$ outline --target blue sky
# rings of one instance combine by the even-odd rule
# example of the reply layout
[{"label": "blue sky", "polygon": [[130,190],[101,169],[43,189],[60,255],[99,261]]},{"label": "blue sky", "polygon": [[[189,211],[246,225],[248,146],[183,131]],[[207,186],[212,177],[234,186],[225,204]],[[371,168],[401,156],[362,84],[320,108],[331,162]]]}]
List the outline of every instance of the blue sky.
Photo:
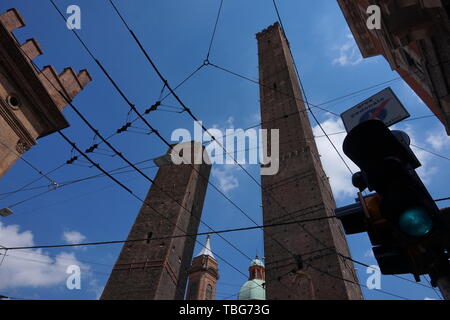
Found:
[{"label": "blue sky", "polygon": [[[318,104],[397,77],[383,58],[362,59],[336,2],[328,0],[308,1],[280,0],[279,7],[310,103]],[[5,246],[58,244],[74,241],[97,241],[125,239],[141,204],[105,177],[62,188],[14,207],[14,214],[0,220],[0,244]],[[116,3],[171,85],[177,84],[202,63],[205,57],[220,0],[179,1],[116,0]],[[96,299],[100,294],[121,247],[115,245],[80,249],[48,249],[9,253],[0,269],[0,294],[21,298],[44,299]],[[47,0],[3,0],[0,5],[2,13],[12,7],[18,8],[27,25],[14,33],[20,41],[35,37],[40,43],[45,53],[34,60],[39,66],[52,65],[59,71],[70,65],[78,70],[87,68],[94,79],[73,102],[106,137],[124,124],[129,109],[79,43]],[[56,2],[62,10],[74,3],[82,9],[82,27],[80,34],[139,110],[143,111],[158,100],[162,85],[106,0],[61,0]],[[176,92],[208,128],[246,128],[259,122],[259,91],[257,85],[207,66]],[[257,48],[255,34],[277,20],[271,0],[225,1],[210,59],[214,63],[258,80]],[[217,165],[213,168],[212,181],[256,221],[261,222],[261,195],[257,185],[237,167]],[[411,134],[414,144],[449,157],[450,143],[440,123],[434,117],[395,125]],[[217,230],[253,225],[242,214],[214,190],[209,187],[203,212],[203,220]],[[325,138],[318,138],[317,142],[339,206],[352,203],[356,193],[350,182],[350,177]],[[38,145],[26,154],[24,158],[44,172],[50,171],[72,157],[70,148],[57,134],[41,139]],[[153,158],[165,153],[167,147],[155,136],[129,133],[112,138],[112,143],[134,162]],[[448,161],[416,149],[423,166],[419,171],[433,197],[440,198],[448,196],[450,180]],[[382,289],[412,299],[438,298],[431,289],[392,277],[382,277]],[[193,123],[186,114],[155,112],[147,119],[168,139],[175,128],[193,129]],[[15,190],[40,176],[20,160],[0,181],[0,194]],[[220,276],[217,293],[218,299],[234,295],[247,278],[219,260]],[[389,84],[413,117],[429,115],[430,111],[402,80]],[[63,113],[72,125],[64,132],[85,150],[93,143],[93,134],[68,107]],[[250,257],[263,251],[261,231],[224,235]],[[216,236],[212,237],[212,249],[247,275],[249,260]],[[53,180],[61,182],[97,174],[96,169],[72,165],[67,165],[50,175]],[[370,243],[365,235],[348,237],[353,257],[370,264],[376,263],[370,252]],[[382,86],[347,99],[323,106],[336,113],[340,113],[380,90]],[[67,290],[65,268],[74,263],[82,265],[82,290]],[[143,198],[149,187],[148,181],[136,174],[129,173],[117,176]],[[344,130],[341,121],[327,112],[315,111],[328,134]],[[7,198],[0,197],[0,207],[6,207],[41,192],[46,188],[14,194]],[[126,165],[119,159],[95,154],[95,159],[109,170]],[[396,299],[382,293],[364,289],[365,299]],[[358,267],[360,283],[365,283],[368,276],[365,269]],[[336,135],[331,138],[340,148],[345,135]],[[259,175],[258,165],[247,168],[255,178]],[[165,104],[177,106],[175,99],[169,98]],[[46,186],[47,182],[43,179],[32,186]],[[151,177],[156,174],[155,168],[145,170]],[[321,135],[320,129],[314,127],[315,135]],[[203,225],[199,231],[209,231]]]}]

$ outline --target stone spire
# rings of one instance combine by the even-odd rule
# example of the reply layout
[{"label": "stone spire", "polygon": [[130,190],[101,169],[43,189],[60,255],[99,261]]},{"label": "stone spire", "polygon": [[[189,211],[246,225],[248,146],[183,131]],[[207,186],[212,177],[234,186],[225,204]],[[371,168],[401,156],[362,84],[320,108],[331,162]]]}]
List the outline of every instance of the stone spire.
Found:
[{"label": "stone spire", "polygon": [[216,293],[216,285],[219,278],[218,267],[218,263],[212,254],[210,242],[210,236],[208,236],[205,245],[199,254],[193,259],[191,267],[188,272],[189,276],[189,284],[186,299],[189,300],[214,300]]},{"label": "stone spire", "polygon": [[203,248],[199,254],[198,253],[197,257],[202,255],[209,256],[214,259],[216,259],[215,258],[211,250],[211,245],[210,243],[211,237],[208,235],[205,246]]}]

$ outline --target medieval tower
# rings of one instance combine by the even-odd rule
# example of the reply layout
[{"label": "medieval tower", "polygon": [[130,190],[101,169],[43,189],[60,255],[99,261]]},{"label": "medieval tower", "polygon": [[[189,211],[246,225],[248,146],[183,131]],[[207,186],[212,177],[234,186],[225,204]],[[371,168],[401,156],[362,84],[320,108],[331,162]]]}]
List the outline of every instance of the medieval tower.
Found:
[{"label": "medieval tower", "polygon": [[[194,248],[195,241],[194,237],[176,237],[188,234],[197,234],[211,168],[211,164],[182,164],[178,165],[171,163],[170,148],[168,153],[155,161],[160,168],[142,207],[128,236],[128,240],[147,239],[137,242],[128,242],[124,245],[100,299],[111,300],[183,300]],[[190,147],[196,145],[199,150],[203,150],[200,143],[186,143]],[[156,239],[167,238],[163,240]]]},{"label": "medieval tower", "polygon": [[218,264],[211,250],[211,246],[210,237],[208,236],[206,243],[202,250],[193,260],[192,265],[189,271],[189,286],[187,296],[187,300],[215,300],[216,292],[216,285],[219,278],[218,268]]},{"label": "medieval tower", "polygon": [[[318,151],[300,89],[289,48],[289,44],[280,25],[277,23],[257,34],[259,54],[261,114],[264,129],[279,129],[280,139],[280,161],[278,174],[271,176],[262,176],[263,217],[265,225],[315,218],[322,218],[334,215],[335,203],[328,179],[322,167]],[[362,295],[352,263],[339,255],[350,256],[342,227],[337,219],[323,219],[303,224],[294,224],[267,229],[264,236],[266,271],[266,291],[268,300],[282,299],[361,299]]]}]

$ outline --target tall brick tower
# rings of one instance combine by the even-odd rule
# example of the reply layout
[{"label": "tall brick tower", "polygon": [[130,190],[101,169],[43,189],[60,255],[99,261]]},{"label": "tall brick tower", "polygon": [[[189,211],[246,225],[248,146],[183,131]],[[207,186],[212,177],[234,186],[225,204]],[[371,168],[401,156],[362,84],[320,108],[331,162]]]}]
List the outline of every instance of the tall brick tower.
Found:
[{"label": "tall brick tower", "polygon": [[[160,167],[154,183],[151,187],[146,198],[146,203],[142,207],[129,234],[128,239],[148,239],[141,242],[128,242],[123,247],[100,299],[109,300],[180,300],[184,299],[188,273],[192,258],[195,240],[190,237],[181,237],[164,240],[152,240],[152,238],[162,238],[197,233],[211,168],[211,164],[175,165],[170,161],[170,151],[155,162]],[[195,142],[188,145],[197,145],[198,150],[203,150],[201,144]],[[184,208],[177,204],[173,199],[182,204]]]},{"label": "tall brick tower", "polygon": [[[329,216],[334,215],[335,203],[327,176],[323,170],[305,107],[287,41],[280,25],[277,23],[257,34],[260,70],[260,81],[263,85],[260,90],[261,109],[263,129],[280,129],[280,168],[278,174],[271,176],[262,176],[264,224],[269,224]],[[301,225],[296,224],[267,229],[265,233],[266,288],[268,300],[279,299],[362,299],[360,287],[352,283],[358,280],[352,263],[340,257],[336,252],[350,256],[344,233],[339,221],[335,219],[326,219]],[[291,253],[301,256],[304,262],[304,267],[295,273],[291,272],[298,264]]]},{"label": "tall brick tower", "polygon": [[215,300],[216,292],[216,284],[219,277],[218,268],[218,264],[211,250],[210,237],[208,236],[205,246],[197,256],[193,259],[191,267],[189,271],[189,284],[187,296],[187,300]]},{"label": "tall brick tower", "polygon": [[[76,74],[72,68],[66,68],[59,75],[52,66],[47,66],[40,72],[35,69],[31,60],[42,54],[42,50],[36,39],[29,39],[21,45],[14,36],[13,31],[26,25],[17,9],[12,9],[0,14],[0,177],[27,151],[36,144],[38,139],[70,126],[61,112],[69,101],[75,97],[91,80],[88,70],[83,70]],[[59,92],[63,93],[64,97]]]}]

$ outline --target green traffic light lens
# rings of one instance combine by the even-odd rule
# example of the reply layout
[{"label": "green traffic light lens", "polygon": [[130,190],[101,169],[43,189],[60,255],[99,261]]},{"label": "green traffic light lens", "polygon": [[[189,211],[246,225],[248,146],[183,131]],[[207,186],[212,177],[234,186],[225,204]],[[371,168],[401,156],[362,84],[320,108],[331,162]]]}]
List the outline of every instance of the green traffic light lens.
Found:
[{"label": "green traffic light lens", "polygon": [[401,230],[405,233],[411,236],[417,237],[421,237],[427,235],[431,231],[433,224],[432,220],[424,209],[420,208],[414,208],[406,211],[400,216],[399,221],[399,225]]}]

